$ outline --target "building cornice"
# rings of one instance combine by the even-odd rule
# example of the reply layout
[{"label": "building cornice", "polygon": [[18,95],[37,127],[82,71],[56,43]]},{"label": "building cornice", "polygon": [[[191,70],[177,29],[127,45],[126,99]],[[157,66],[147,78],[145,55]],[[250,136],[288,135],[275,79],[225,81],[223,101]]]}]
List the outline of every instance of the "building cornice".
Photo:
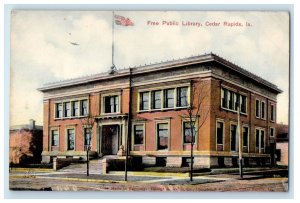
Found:
[{"label": "building cornice", "polygon": [[132,75],[135,76],[142,74],[148,74],[154,72],[166,70],[181,67],[199,64],[199,65],[208,62],[215,62],[232,70],[240,74],[245,76],[251,80],[253,80],[261,84],[278,93],[283,93],[277,86],[250,72],[212,53],[208,54],[190,57],[182,59],[169,61],[148,65],[119,70],[113,74],[103,73],[72,79],[46,84],[42,87],[37,90],[44,92],[51,90],[56,89],[94,82],[96,81],[109,80],[121,78],[129,76],[131,70]]}]

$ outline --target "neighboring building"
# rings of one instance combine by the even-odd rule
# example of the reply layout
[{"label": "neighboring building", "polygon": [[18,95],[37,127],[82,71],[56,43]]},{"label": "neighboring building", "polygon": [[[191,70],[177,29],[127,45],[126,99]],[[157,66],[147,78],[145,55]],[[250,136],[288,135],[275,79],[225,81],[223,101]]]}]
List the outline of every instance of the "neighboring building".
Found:
[{"label": "neighboring building", "polygon": [[288,166],[289,145],[288,126],[289,125],[279,124],[277,125],[276,142],[276,157],[277,165],[281,165]]},{"label": "neighboring building", "polygon": [[31,119],[29,125],[25,125],[11,126],[10,129],[10,145],[9,143],[10,149],[10,154],[9,159],[10,157],[10,163],[15,164],[41,163],[41,155],[43,147],[42,148],[43,142],[43,127],[41,126],[37,126],[35,125],[35,121]]},{"label": "neighboring building", "polygon": [[[49,162],[54,157],[85,157],[84,145],[86,138],[92,130],[92,144],[91,149],[94,155],[99,157],[111,154],[117,154],[119,148],[126,145],[127,134],[131,131],[130,138],[130,157],[140,157],[145,164],[165,164],[169,166],[180,166],[189,163],[191,135],[187,110],[191,105],[193,112],[192,120],[196,120],[194,154],[194,167],[204,167],[229,166],[237,165],[238,150],[237,123],[237,104],[240,99],[240,111],[241,131],[243,138],[243,155],[246,165],[270,163],[270,140],[274,138],[276,123],[277,94],[282,92],[277,86],[237,66],[214,54],[206,54],[198,56],[127,69],[119,70],[113,73],[105,73],[48,84],[38,90],[44,92],[44,133],[43,162]],[[82,120],[88,115],[96,115],[96,123],[92,126],[82,125]],[[129,110],[131,110],[131,125],[128,130],[128,120]]]}]

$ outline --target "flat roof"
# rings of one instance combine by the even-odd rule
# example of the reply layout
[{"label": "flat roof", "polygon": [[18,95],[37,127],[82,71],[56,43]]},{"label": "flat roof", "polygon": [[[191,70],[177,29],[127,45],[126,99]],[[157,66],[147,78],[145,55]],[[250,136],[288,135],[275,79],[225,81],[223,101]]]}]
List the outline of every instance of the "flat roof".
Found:
[{"label": "flat roof", "polygon": [[100,73],[88,76],[64,80],[51,83],[44,84],[42,87],[37,90],[44,92],[54,89],[76,85],[78,85],[96,81],[111,79],[129,76],[131,70],[131,75],[136,75],[146,73],[148,73],[180,67],[196,64],[199,64],[207,62],[215,62],[220,64],[240,74],[269,88],[278,93],[283,93],[276,85],[271,83],[264,79],[250,72],[215,54],[211,53],[206,54],[168,61],[158,63],[135,67],[130,67],[125,69],[117,70],[114,74],[109,74],[109,72]]}]

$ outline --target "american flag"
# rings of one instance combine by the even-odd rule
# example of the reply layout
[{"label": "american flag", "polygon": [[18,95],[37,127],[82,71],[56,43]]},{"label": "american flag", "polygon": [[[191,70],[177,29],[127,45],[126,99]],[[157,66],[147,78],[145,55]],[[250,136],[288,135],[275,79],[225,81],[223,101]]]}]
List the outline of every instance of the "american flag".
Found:
[{"label": "american flag", "polygon": [[134,26],[134,24],[130,19],[119,15],[115,15],[114,18],[115,16],[115,22],[117,25],[126,26]]}]

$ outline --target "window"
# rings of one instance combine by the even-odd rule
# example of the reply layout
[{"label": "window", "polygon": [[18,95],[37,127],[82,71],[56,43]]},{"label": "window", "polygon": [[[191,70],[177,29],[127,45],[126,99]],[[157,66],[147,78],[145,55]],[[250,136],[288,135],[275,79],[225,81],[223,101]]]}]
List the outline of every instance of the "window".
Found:
[{"label": "window", "polygon": [[152,109],[161,109],[161,92],[160,90],[158,91],[153,91],[152,94]]},{"label": "window", "polygon": [[256,129],[256,148],[259,148],[259,140],[260,134],[260,130]]},{"label": "window", "polygon": [[141,92],[140,95],[140,110],[149,110],[149,92]]},{"label": "window", "polygon": [[248,127],[243,127],[243,145],[244,147],[248,147],[248,138],[249,134]]},{"label": "window", "polygon": [[166,123],[161,123],[157,124],[157,149],[160,150],[164,150],[168,149],[168,124]]},{"label": "window", "polygon": [[259,153],[262,153],[265,147],[265,130],[261,129],[256,129],[256,148],[258,148]]},{"label": "window", "polygon": [[191,143],[193,141],[194,144],[195,140],[192,139],[195,138],[196,135],[195,126],[192,126],[192,129],[189,121],[187,122],[183,122],[183,126],[184,140],[184,144]]},{"label": "window", "polygon": [[82,100],[80,101],[81,103],[81,110],[80,114],[83,116],[88,115],[88,101],[86,100]]},{"label": "window", "polygon": [[72,116],[79,116],[79,101],[75,101],[73,102],[72,103]]},{"label": "window", "polygon": [[62,118],[62,103],[56,103],[55,106],[56,106],[55,117],[56,118]]},{"label": "window", "polygon": [[232,110],[234,109],[234,93],[231,91],[229,91],[229,103],[228,108]]},{"label": "window", "polygon": [[188,106],[188,87],[181,87],[177,88],[177,107],[184,107]]},{"label": "window", "polygon": [[103,113],[115,113],[119,111],[119,99],[118,95],[113,95],[115,96],[108,96],[104,97],[104,104],[105,104],[104,108],[105,112]]},{"label": "window", "polygon": [[71,103],[69,102],[65,103],[64,104],[64,117],[70,117],[71,115]]},{"label": "window", "polygon": [[92,128],[84,128],[84,146],[86,146],[91,145],[92,137]]},{"label": "window", "polygon": [[262,101],[261,104],[261,118],[264,119],[265,119],[265,102]]},{"label": "window", "polygon": [[152,90],[141,92],[139,94],[139,110],[142,111],[147,111],[151,109],[174,109],[179,108],[188,107],[189,103],[189,87],[187,86],[183,86],[181,87],[177,87],[165,89],[156,90]]},{"label": "window", "polygon": [[59,134],[58,130],[52,130],[51,133],[52,139],[51,146],[59,146]]},{"label": "window", "polygon": [[261,138],[260,136],[261,141],[260,139],[261,144],[261,148],[264,148],[265,146],[265,141],[264,137],[265,137],[264,133],[265,133],[262,129],[261,132]]},{"label": "window", "polygon": [[217,144],[223,145],[224,128],[224,123],[219,121],[217,123]]},{"label": "window", "polygon": [[235,111],[239,110],[237,108],[239,103],[239,99],[238,94],[234,93],[234,107],[233,107]]},{"label": "window", "polygon": [[167,108],[174,108],[174,89],[168,89],[166,90],[165,91],[165,95],[164,100],[165,98],[164,105],[165,103],[164,107]]},{"label": "window", "polygon": [[259,118],[260,116],[260,101],[258,100],[256,100],[256,117]]},{"label": "window", "polygon": [[142,145],[144,142],[144,126],[141,124],[136,124],[138,125],[134,125],[134,145]]},{"label": "window", "polygon": [[228,95],[228,90],[223,88],[221,90],[221,99],[222,97],[221,102],[223,104],[221,104],[223,108],[227,108],[228,105],[227,104],[228,98],[227,93]]},{"label": "window", "polygon": [[275,107],[272,103],[271,105],[270,118],[271,121],[275,121]]},{"label": "window", "polygon": [[240,94],[230,90],[228,90],[222,87],[221,90],[221,107],[225,109],[231,110],[236,112],[238,110],[237,108],[239,104],[240,106],[240,112],[243,113],[247,113],[247,96],[243,95]]},{"label": "window", "polygon": [[88,100],[76,100],[74,101],[65,101],[60,103],[56,103],[55,106],[55,118],[68,118],[75,117],[84,116],[88,115]]},{"label": "window", "polygon": [[270,130],[270,136],[273,137],[274,137],[275,131],[273,130],[275,129],[271,127]]},{"label": "window", "polygon": [[74,129],[67,129],[67,150],[74,150],[75,138]]},{"label": "window", "polygon": [[243,113],[247,113],[247,97],[245,95],[241,95],[240,100],[241,104],[240,105],[240,111]]},{"label": "window", "polygon": [[237,143],[236,135],[237,125],[233,124],[231,124],[231,151],[235,151],[237,150],[236,147],[236,141]]}]

